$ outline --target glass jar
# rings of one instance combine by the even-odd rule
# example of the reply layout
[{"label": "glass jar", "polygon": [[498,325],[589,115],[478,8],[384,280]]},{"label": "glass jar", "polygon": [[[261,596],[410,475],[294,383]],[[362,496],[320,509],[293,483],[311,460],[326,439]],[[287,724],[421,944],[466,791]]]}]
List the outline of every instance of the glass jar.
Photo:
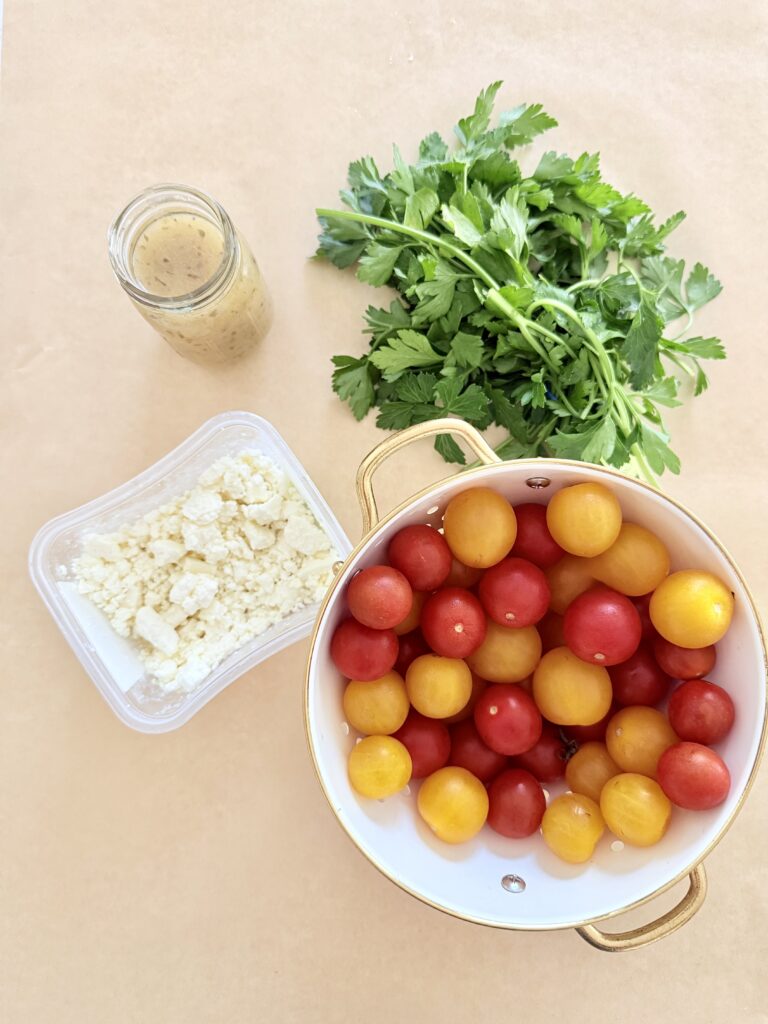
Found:
[{"label": "glass jar", "polygon": [[270,299],[253,254],[223,208],[214,199],[191,187],[168,184],[151,187],[135,197],[117,217],[109,229],[109,256],[114,273],[140,313],[180,355],[202,363],[222,363],[241,356],[252,350],[268,331],[271,319]]}]

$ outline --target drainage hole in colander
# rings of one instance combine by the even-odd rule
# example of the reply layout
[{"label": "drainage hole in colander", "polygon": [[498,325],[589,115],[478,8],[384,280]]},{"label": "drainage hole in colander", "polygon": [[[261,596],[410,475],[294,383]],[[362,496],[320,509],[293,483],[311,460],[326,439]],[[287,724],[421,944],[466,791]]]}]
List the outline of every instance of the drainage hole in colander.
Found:
[{"label": "drainage hole in colander", "polygon": [[550,486],[551,480],[545,477],[534,477],[526,479],[526,485],[530,488],[535,490],[544,489]]},{"label": "drainage hole in colander", "polygon": [[344,720],[341,724],[341,729],[344,735],[349,735],[350,729],[348,723]]},{"label": "drainage hole in colander", "polygon": [[526,890],[526,881],[521,877],[514,874],[507,874],[501,878],[501,885],[507,892],[514,893],[520,893]]},{"label": "drainage hole in colander", "polygon": [[432,515],[438,512],[440,508],[439,505],[434,505],[428,509],[427,508],[427,515]]},{"label": "drainage hole in colander", "polygon": [[622,841],[617,839],[611,843],[610,849],[614,852],[619,852],[623,850],[625,845]]}]

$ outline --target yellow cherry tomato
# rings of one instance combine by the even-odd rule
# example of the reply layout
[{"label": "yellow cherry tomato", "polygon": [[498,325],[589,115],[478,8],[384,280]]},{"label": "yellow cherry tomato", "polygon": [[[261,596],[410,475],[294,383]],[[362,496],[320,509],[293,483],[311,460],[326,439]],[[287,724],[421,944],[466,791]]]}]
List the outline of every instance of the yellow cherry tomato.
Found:
[{"label": "yellow cherry tomato", "polygon": [[408,668],[406,674],[406,688],[410,702],[417,711],[429,718],[444,718],[449,717],[461,711],[470,699],[473,687],[471,670],[463,660],[443,657],[433,654],[426,654],[415,659]]},{"label": "yellow cherry tomato", "polygon": [[592,855],[596,845],[604,831],[603,817],[597,803],[585,795],[573,792],[558,797],[546,808],[541,825],[543,838],[551,850],[559,857],[568,863],[577,864],[587,861]]},{"label": "yellow cherry tomato", "polygon": [[550,589],[550,608],[559,615],[563,615],[572,601],[586,591],[594,584],[595,580],[591,573],[588,560],[570,555],[565,555],[545,572]]},{"label": "yellow cherry tomato", "polygon": [[346,686],[343,697],[343,707],[346,719],[353,728],[362,733],[386,735],[396,732],[405,721],[410,705],[404,681],[398,673],[392,671],[377,679],[370,681],[350,681]]},{"label": "yellow cherry tomato", "polygon": [[353,789],[362,796],[374,799],[382,799],[393,795],[403,789],[410,781],[412,770],[412,763],[410,755],[403,743],[391,736],[368,736],[355,745],[350,752],[348,760],[348,776]]},{"label": "yellow cherry tomato", "polygon": [[542,658],[534,674],[533,685],[533,697],[542,715],[551,722],[560,725],[591,725],[601,720],[609,711],[612,699],[612,686],[608,671],[603,667],[582,661],[566,647],[557,647],[547,652]]},{"label": "yellow cherry tomato", "polygon": [[475,706],[481,695],[487,687],[487,682],[474,673],[472,673],[472,688],[470,697],[468,701],[460,711],[444,719],[444,724],[449,725],[462,721],[472,716]]},{"label": "yellow cherry tomato", "polygon": [[606,825],[619,839],[636,846],[647,847],[655,844],[661,839],[667,830],[671,815],[671,803],[657,782],[641,774],[627,773],[617,775],[607,781],[601,793],[600,806]]},{"label": "yellow cherry tomato", "polygon": [[419,625],[422,608],[426,600],[427,594],[414,591],[411,610],[403,621],[394,627],[394,631],[398,636],[403,635],[416,629]]},{"label": "yellow cherry tomato", "polygon": [[485,786],[469,771],[460,767],[443,767],[425,779],[419,790],[417,804],[420,815],[437,837],[447,843],[456,844],[470,840],[479,832],[486,820],[489,806],[489,799]]},{"label": "yellow cherry tomato", "polygon": [[610,756],[604,742],[591,741],[581,745],[567,762],[565,774],[566,783],[574,792],[583,794],[595,801],[599,801],[602,788],[609,779],[622,771]]},{"label": "yellow cherry tomato", "polygon": [[532,626],[515,629],[502,626],[489,619],[487,623],[487,634],[481,646],[466,658],[471,670],[483,679],[493,682],[519,682],[531,674],[538,663],[541,655],[541,640],[536,628]]},{"label": "yellow cherry tomato", "polygon": [[566,551],[576,556],[589,557],[598,555],[609,548],[617,539],[622,521],[622,513],[618,500],[608,488],[598,483],[582,483],[563,488],[553,495],[547,507],[547,525],[555,541]]},{"label": "yellow cherry tomato", "polygon": [[515,541],[517,530],[516,516],[510,503],[499,493],[487,487],[475,487],[457,494],[447,505],[444,516],[444,536],[454,556],[466,566],[474,568],[487,568],[497,563],[507,555]]},{"label": "yellow cherry tomato", "polygon": [[651,777],[655,776],[659,758],[666,749],[680,740],[664,714],[655,708],[643,706],[631,706],[620,710],[610,719],[606,732],[605,743],[610,756],[623,772],[637,773]]},{"label": "yellow cherry tomato", "polygon": [[684,570],[673,573],[660,583],[651,597],[649,612],[653,625],[664,638],[675,645],[686,648],[702,648],[717,643],[730,627],[735,601],[732,592],[719,578],[709,572],[696,570]]},{"label": "yellow cherry tomato", "polygon": [[640,525],[624,522],[615,542],[603,553],[588,560],[588,568],[594,578],[625,595],[632,597],[645,595],[654,590],[669,573],[670,557],[667,548],[655,534]]}]

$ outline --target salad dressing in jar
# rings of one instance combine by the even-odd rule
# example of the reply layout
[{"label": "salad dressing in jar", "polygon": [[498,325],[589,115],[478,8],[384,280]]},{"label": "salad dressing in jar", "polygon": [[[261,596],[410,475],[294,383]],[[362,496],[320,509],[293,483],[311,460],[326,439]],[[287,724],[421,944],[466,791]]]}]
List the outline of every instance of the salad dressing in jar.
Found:
[{"label": "salad dressing in jar", "polygon": [[219,203],[201,192],[181,185],[160,185],[142,192],[119,214],[109,231],[109,252],[113,271],[141,314],[179,354],[202,363],[223,363],[249,353],[267,333],[271,318],[271,302],[251,250]]}]

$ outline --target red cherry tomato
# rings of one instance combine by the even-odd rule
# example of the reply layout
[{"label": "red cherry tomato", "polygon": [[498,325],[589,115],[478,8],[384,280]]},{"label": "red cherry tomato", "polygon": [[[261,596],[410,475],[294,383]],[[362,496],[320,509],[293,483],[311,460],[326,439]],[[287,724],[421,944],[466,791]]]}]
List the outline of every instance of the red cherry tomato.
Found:
[{"label": "red cherry tomato", "polygon": [[657,634],[650,618],[649,606],[652,593],[638,597],[631,598],[631,599],[640,616],[642,631],[642,640],[646,642],[651,642]]},{"label": "red cherry tomato", "polygon": [[525,503],[513,507],[518,521],[516,539],[511,551],[511,555],[529,560],[541,569],[549,568],[566,553],[552,537],[546,522],[546,506],[533,503]]},{"label": "red cherry tomato", "polygon": [[611,677],[615,702],[623,706],[638,705],[654,706],[666,695],[671,679],[661,670],[648,647],[642,646],[626,661],[610,668],[609,673]]},{"label": "red cherry tomato", "polygon": [[487,822],[495,831],[509,838],[524,838],[536,832],[540,825],[546,806],[546,802],[542,788],[530,772],[517,768],[512,768],[500,774],[489,786],[489,809]]},{"label": "red cherry tomato", "polygon": [[397,659],[399,646],[397,637],[392,630],[378,630],[363,625],[354,619],[350,618],[342,622],[337,628],[331,640],[330,651],[332,660],[341,673],[349,679],[368,681],[379,678],[392,669]]},{"label": "red cherry tomato", "polygon": [[716,647],[712,645],[702,648],[683,648],[671,643],[658,634],[653,640],[653,650],[655,658],[663,671],[673,678],[688,680],[700,678],[710,673],[716,662]]},{"label": "red cherry tomato", "polygon": [[369,567],[356,574],[349,584],[347,591],[347,600],[349,609],[354,618],[364,625],[377,629],[390,629],[402,622],[410,613],[413,602],[413,590],[403,574],[389,566],[380,565]]},{"label": "red cherry tomato", "polygon": [[395,666],[397,672],[404,678],[408,667],[416,658],[422,655],[430,653],[430,649],[423,637],[420,630],[416,629],[409,633],[404,635],[399,638],[399,650],[397,660]]},{"label": "red cherry tomato", "polygon": [[605,667],[616,665],[628,659],[637,650],[641,636],[641,623],[639,614],[629,598],[609,588],[600,586],[588,591],[576,598],[567,608],[563,624],[566,643],[572,652],[585,661]]},{"label": "red cherry tomato", "polygon": [[543,618],[547,611],[550,599],[550,590],[546,577],[540,568],[523,558],[506,558],[485,572],[479,586],[479,596],[483,606],[491,619],[503,626],[521,628],[535,624]]},{"label": "red cherry tomato", "polygon": [[425,639],[436,654],[452,658],[465,658],[471,654],[482,644],[487,632],[486,617],[479,600],[469,591],[456,587],[445,587],[427,599],[422,610],[421,629]]},{"label": "red cherry tomato", "polygon": [[467,769],[482,782],[487,783],[508,765],[508,757],[490,749],[481,738],[472,719],[467,719],[454,726],[450,731],[450,747],[449,764]]},{"label": "red cherry tomato", "polygon": [[700,743],[682,742],[670,747],[660,756],[657,769],[658,782],[669,799],[679,807],[692,810],[703,810],[717,806],[725,800],[730,788],[730,772],[721,757],[714,751]]},{"label": "red cherry tomato", "polygon": [[394,735],[407,749],[412,761],[412,778],[424,778],[441,768],[447,763],[451,748],[451,739],[447,727],[440,721],[428,718],[411,709],[405,722]]},{"label": "red cherry tomato", "polygon": [[427,525],[416,524],[401,529],[390,541],[387,554],[390,564],[404,575],[414,590],[421,591],[432,591],[443,584],[451,571],[452,557],[449,547],[443,536],[435,529]]},{"label": "red cherry tomato", "polygon": [[576,743],[581,744],[593,741],[604,741],[608,724],[611,719],[618,709],[616,702],[613,702],[607,714],[599,721],[591,725],[585,726],[571,726],[563,727],[563,732],[569,740],[574,740]]},{"label": "red cherry tomato", "polygon": [[565,774],[566,760],[566,747],[558,728],[548,723],[544,723],[541,735],[536,744],[529,750],[515,758],[514,765],[529,772],[540,782],[554,782]]},{"label": "red cherry tomato", "polygon": [[542,732],[542,720],[541,715],[532,697],[519,687],[511,684],[497,684],[487,688],[477,702],[474,712],[474,720],[481,737],[489,747],[499,753],[512,756],[524,753],[536,744]]},{"label": "red cherry tomato", "polygon": [[719,743],[728,733],[734,723],[735,711],[732,699],[722,687],[705,680],[691,680],[682,683],[672,694],[668,707],[668,717],[673,729],[681,739],[707,745]]},{"label": "red cherry tomato", "polygon": [[540,635],[542,643],[542,652],[545,653],[556,647],[566,646],[563,631],[563,616],[550,610],[537,625],[537,629]]}]

